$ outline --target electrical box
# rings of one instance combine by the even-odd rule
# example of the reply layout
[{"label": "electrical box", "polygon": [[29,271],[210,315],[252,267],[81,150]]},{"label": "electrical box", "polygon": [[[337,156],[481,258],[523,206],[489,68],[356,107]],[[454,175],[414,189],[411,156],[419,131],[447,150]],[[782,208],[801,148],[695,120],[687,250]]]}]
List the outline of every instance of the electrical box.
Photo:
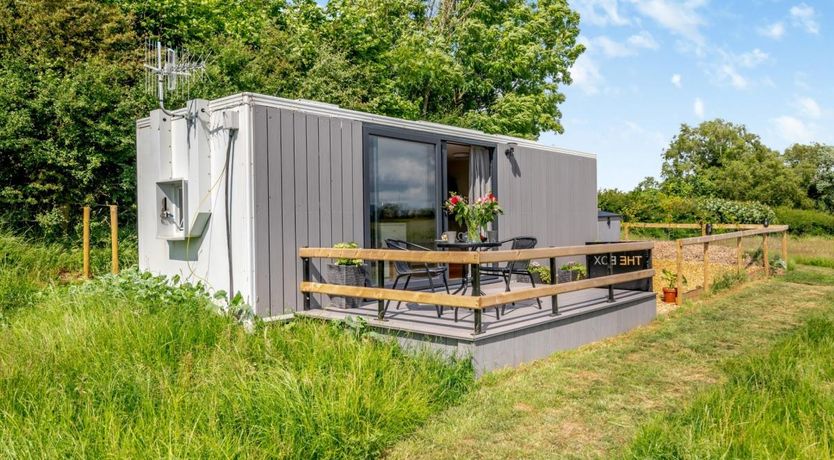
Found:
[{"label": "electrical box", "polygon": [[210,136],[209,117],[207,111],[207,100],[191,100],[187,106],[187,112],[183,115],[171,116],[158,110],[151,113],[151,126],[157,131],[156,196],[157,238],[172,241],[183,240],[201,236],[208,222],[211,212],[210,204],[211,164],[209,140]]}]

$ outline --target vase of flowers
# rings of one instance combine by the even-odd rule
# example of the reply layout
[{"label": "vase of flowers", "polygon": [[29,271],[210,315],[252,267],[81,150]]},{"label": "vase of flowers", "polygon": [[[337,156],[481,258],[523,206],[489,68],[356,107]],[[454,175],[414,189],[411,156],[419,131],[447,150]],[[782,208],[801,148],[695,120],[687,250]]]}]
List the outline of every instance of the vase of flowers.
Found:
[{"label": "vase of flowers", "polygon": [[450,192],[450,197],[444,205],[449,214],[453,215],[458,224],[465,225],[467,230],[467,241],[472,242],[482,241],[484,237],[484,230],[487,225],[495,220],[499,214],[503,214],[503,211],[499,205],[494,194],[490,193],[479,198],[472,203],[468,203],[467,198],[454,192]]}]

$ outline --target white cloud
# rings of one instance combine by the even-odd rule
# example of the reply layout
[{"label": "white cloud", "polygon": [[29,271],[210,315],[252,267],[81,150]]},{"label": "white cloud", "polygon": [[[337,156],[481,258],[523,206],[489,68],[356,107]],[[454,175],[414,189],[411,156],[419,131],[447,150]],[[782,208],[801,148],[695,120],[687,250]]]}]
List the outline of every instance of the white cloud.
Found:
[{"label": "white cloud", "polygon": [[576,61],[571,69],[571,76],[573,80],[573,84],[578,87],[584,92],[589,95],[599,94],[600,86],[604,85],[604,79],[600,72],[597,63],[588,55],[583,53]]},{"label": "white cloud", "polygon": [[659,48],[659,45],[652,35],[647,31],[643,30],[637,34],[631,36],[627,39],[628,44],[635,48],[651,49],[653,50]]},{"label": "white cloud", "polygon": [[577,10],[580,14],[582,21],[599,26],[605,26],[609,25],[622,26],[630,24],[630,20],[620,14],[617,0],[573,0],[570,5]]},{"label": "white cloud", "polygon": [[671,78],[671,82],[675,87],[680,88],[682,87],[682,78],[680,74],[673,74]]},{"label": "white cloud", "polygon": [[809,97],[800,97],[796,102],[796,106],[800,109],[805,116],[815,119],[819,118],[822,114],[822,110],[818,104],[815,100]]},{"label": "white cloud", "polygon": [[623,44],[610,39],[606,36],[599,36],[592,39],[592,43],[600,49],[605,56],[610,57],[623,57],[633,55],[635,52]]},{"label": "white cloud", "polygon": [[790,14],[795,25],[801,26],[803,28],[809,33],[814,34],[818,34],[820,30],[819,22],[817,20],[814,8],[804,3],[801,3],[790,8]]},{"label": "white cloud", "polygon": [[750,52],[744,53],[737,58],[740,65],[747,68],[751,68],[755,67],[769,59],[769,55],[757,48],[756,48]]},{"label": "white cloud", "polygon": [[696,97],[693,104],[693,109],[694,113],[698,118],[702,119],[704,118],[705,110],[704,104],[701,98],[700,97]]},{"label": "white cloud", "polygon": [[639,33],[632,35],[624,42],[620,42],[613,40],[607,36],[603,35],[582,41],[590,51],[600,51],[604,56],[615,58],[625,57],[637,55],[640,49],[657,49],[659,46],[650,33],[643,31]]},{"label": "white cloud", "polygon": [[738,73],[736,69],[732,65],[728,64],[725,64],[720,67],[719,71],[719,75],[722,80],[728,79],[733,87],[740,89],[745,89],[748,85],[747,79]]},{"label": "white cloud", "polygon": [[703,45],[705,41],[700,28],[705,22],[696,10],[705,4],[704,0],[690,0],[680,3],[675,3],[669,0],[631,0],[640,13],[652,19],[666,29],[689,40],[699,46]]},{"label": "white cloud", "polygon": [[791,143],[803,143],[810,142],[813,137],[811,129],[802,121],[794,117],[788,116],[781,116],[770,120],[779,135],[785,140]]},{"label": "white cloud", "polygon": [[779,40],[784,36],[785,32],[785,28],[783,22],[776,22],[765,27],[758,29],[759,34],[772,39]]}]

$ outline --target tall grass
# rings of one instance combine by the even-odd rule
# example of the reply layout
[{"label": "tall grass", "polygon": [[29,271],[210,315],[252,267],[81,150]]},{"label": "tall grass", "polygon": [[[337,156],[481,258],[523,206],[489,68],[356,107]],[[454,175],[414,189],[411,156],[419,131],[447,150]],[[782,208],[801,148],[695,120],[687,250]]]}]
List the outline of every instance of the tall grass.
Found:
[{"label": "tall grass", "polygon": [[[80,248],[80,242],[76,245],[53,242],[38,242],[14,235],[0,228],[0,321],[14,309],[33,305],[35,294],[42,288],[51,284],[72,282],[79,279],[82,266],[82,256]],[[110,271],[110,248],[94,247],[91,251],[91,268],[93,273],[106,273]],[[121,240],[120,264],[124,267],[135,265],[137,257],[135,238],[127,237]]]},{"label": "tall grass", "polygon": [[[396,343],[379,341],[336,325],[302,321],[285,324],[258,324],[251,334],[230,318],[216,314],[207,298],[194,288],[159,289],[159,280],[130,271],[120,277],[107,276],[87,283],[38,285],[29,308],[18,308],[0,331],[0,457],[49,458],[145,458],[149,457],[204,458],[365,458],[379,456],[387,446],[466,393],[474,380],[470,363],[462,361],[451,362],[429,353],[405,353]],[[25,247],[9,258],[34,266],[20,272],[34,280],[42,263],[44,278],[68,256],[51,254],[50,249]],[[55,259],[36,260],[41,255]]]},{"label": "tall grass", "polygon": [[831,390],[834,383],[834,315],[829,314],[813,318],[766,354],[735,361],[728,369],[728,382],[705,393],[684,410],[656,420],[641,431],[631,446],[627,456],[634,458],[768,458],[817,459],[834,457],[834,394]]}]

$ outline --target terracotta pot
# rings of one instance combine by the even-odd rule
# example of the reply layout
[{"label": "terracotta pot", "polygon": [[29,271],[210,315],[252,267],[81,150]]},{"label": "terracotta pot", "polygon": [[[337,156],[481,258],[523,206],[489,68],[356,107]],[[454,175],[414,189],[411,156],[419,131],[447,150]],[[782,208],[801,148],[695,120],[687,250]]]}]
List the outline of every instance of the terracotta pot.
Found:
[{"label": "terracotta pot", "polygon": [[663,302],[668,303],[674,303],[676,302],[677,294],[677,289],[675,288],[668,288],[664,287],[663,290]]}]

